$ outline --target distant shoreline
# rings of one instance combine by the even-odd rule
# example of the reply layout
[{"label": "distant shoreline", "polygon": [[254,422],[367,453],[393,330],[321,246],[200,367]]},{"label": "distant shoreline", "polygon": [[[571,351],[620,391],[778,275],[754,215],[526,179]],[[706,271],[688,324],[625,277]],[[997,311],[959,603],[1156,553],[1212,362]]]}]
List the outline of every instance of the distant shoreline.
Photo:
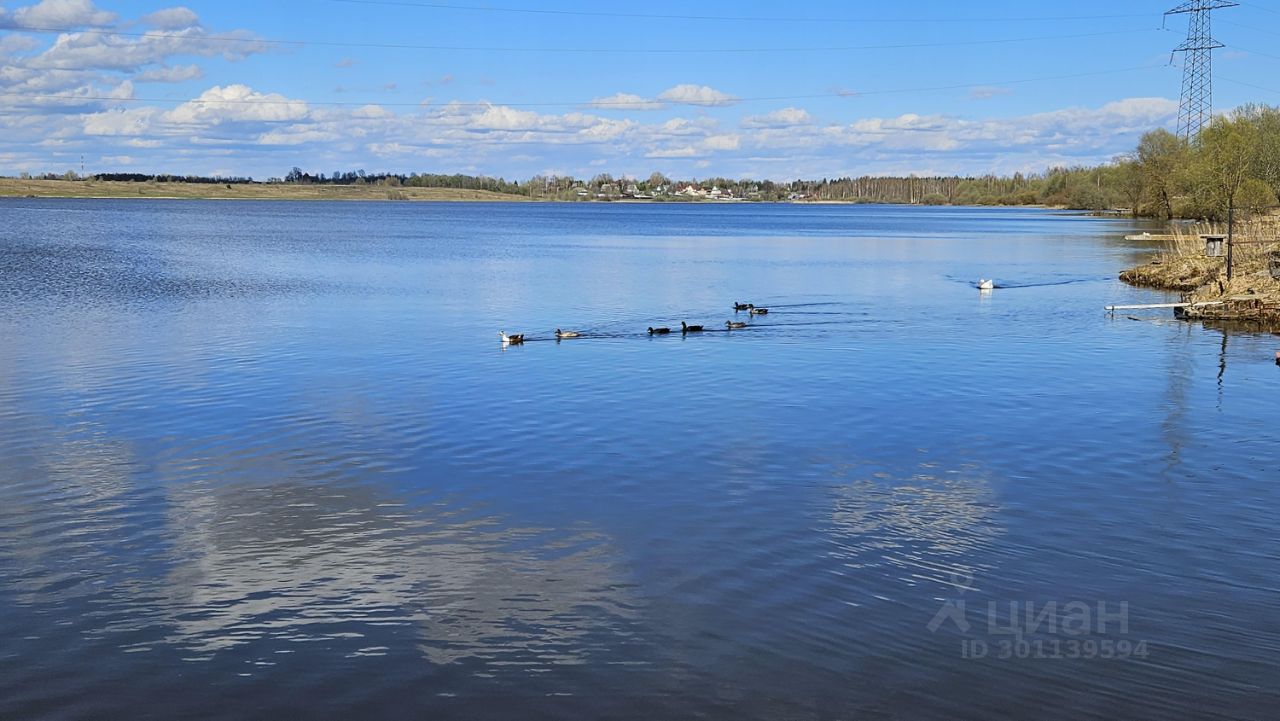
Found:
[{"label": "distant shoreline", "polygon": [[[48,180],[0,178],[0,198],[87,199],[118,200],[140,199],[153,200],[269,200],[314,201],[417,202],[504,202],[519,203],[716,205],[784,204],[789,205],[905,205],[901,203],[833,200],[723,201],[711,200],[657,199],[560,200],[536,198],[484,190],[410,187],[393,187],[378,185],[324,185],[264,183],[247,184],[107,181],[103,180]],[[1025,205],[993,205],[971,206],[947,205],[926,207],[986,207],[1066,210],[1060,206],[1029,204]]]},{"label": "distant shoreline", "polygon": [[107,181],[29,180],[5,178],[0,180],[0,198],[101,199],[230,200],[348,200],[370,201],[531,202],[527,197],[482,190],[434,188],[340,185],[184,183]]}]

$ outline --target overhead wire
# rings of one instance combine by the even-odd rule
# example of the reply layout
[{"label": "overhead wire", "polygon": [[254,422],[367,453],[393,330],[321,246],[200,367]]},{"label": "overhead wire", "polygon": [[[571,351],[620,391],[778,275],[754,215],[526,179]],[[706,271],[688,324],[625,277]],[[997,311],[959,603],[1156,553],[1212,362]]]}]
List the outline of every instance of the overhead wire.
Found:
[{"label": "overhead wire", "polygon": [[646,54],[650,55],[808,53],[977,46],[1089,38],[1144,32],[1152,28],[1141,28],[1055,35],[927,42],[890,43],[838,46],[751,47],[729,48],[631,48],[609,47],[587,48],[563,47],[527,47],[356,42],[350,41],[275,39],[219,35],[192,35],[146,31],[136,32],[116,30],[55,28],[51,27],[26,27],[20,31],[44,33],[64,33],[71,32],[90,35],[128,37],[146,39],[175,39],[189,42],[236,43],[301,47],[305,46],[402,50],[420,50],[458,52],[491,52],[569,54]]},{"label": "overhead wire", "polygon": [[408,0],[326,0],[333,3],[354,5],[400,7],[473,12],[553,16],[565,16],[632,19],[678,20],[701,21],[827,23],[857,23],[914,24],[933,22],[940,23],[1022,22],[1046,22],[1150,17],[1150,13],[1136,14],[1104,14],[1100,15],[964,17],[936,18],[919,17],[905,18],[880,18],[872,16],[853,17],[845,16],[829,17],[779,16],[743,16],[688,14],[678,14],[526,8],[503,6],[472,6],[453,3],[419,2]]},{"label": "overhead wire", "polygon": [[362,107],[373,105],[385,107],[466,108],[510,107],[517,108],[554,107],[575,107],[607,109],[611,106],[623,111],[639,103],[659,103],[666,107],[685,106],[705,107],[754,103],[919,93],[1043,82],[1120,74],[1165,67],[1162,63],[1123,68],[1028,78],[998,80],[905,88],[892,88],[807,94],[742,97],[730,97],[716,102],[696,103],[669,101],[658,98],[651,99],[614,101],[600,100],[545,102],[499,102],[491,101],[434,103],[424,102],[319,101],[296,99],[273,100],[260,98],[206,98],[184,99],[145,97],[126,98],[107,96],[40,94],[0,92],[0,97],[15,97],[31,99],[96,102],[219,105],[293,105],[302,104],[321,107]]}]

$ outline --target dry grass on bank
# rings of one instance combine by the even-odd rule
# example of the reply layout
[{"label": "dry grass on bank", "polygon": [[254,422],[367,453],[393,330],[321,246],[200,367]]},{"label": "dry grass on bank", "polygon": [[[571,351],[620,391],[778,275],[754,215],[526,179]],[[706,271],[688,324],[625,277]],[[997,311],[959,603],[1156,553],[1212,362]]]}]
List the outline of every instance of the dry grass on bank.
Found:
[{"label": "dry grass on bank", "polygon": [[[1225,227],[1209,223],[1202,223],[1189,226],[1177,226],[1172,229],[1173,238],[1165,242],[1165,246],[1150,263],[1123,271],[1121,279],[1132,284],[1166,290],[1196,291],[1207,285],[1228,289],[1250,284],[1268,286],[1276,285],[1266,269],[1271,253],[1280,251],[1280,228],[1275,219],[1268,218],[1237,224],[1234,236],[1237,243],[1234,250],[1234,281],[1229,287],[1225,281],[1225,257],[1217,258],[1205,256],[1205,249],[1201,234],[1226,233]],[[1272,241],[1261,244],[1257,241]]]},{"label": "dry grass on bank", "polygon": [[1127,270],[1121,274],[1121,279],[1134,285],[1184,292],[1183,299],[1189,302],[1221,301],[1220,305],[1185,309],[1184,316],[1210,320],[1246,320],[1280,324],[1280,282],[1272,277],[1268,262],[1280,252],[1280,218],[1271,216],[1237,224],[1235,229],[1234,270],[1232,281],[1226,279],[1226,259],[1206,257],[1203,240],[1199,236],[1204,233],[1225,233],[1225,227],[1214,224],[1201,224],[1175,227],[1173,237],[1151,263]]},{"label": "dry grass on bank", "polygon": [[215,199],[293,200],[436,201],[485,201],[520,202],[529,201],[526,197],[480,190],[375,186],[339,186],[264,184],[216,184],[102,181],[28,180],[0,178],[0,197],[89,198]]}]

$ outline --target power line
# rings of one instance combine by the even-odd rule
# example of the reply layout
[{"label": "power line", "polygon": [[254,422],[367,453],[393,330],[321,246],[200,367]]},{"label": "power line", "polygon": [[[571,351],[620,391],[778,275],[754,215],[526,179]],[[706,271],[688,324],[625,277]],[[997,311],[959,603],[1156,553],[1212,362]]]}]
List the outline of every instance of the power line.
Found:
[{"label": "power line", "polygon": [[1150,14],[1129,14],[1021,17],[1013,16],[985,17],[922,18],[828,17],[766,16],[743,16],[676,14],[636,13],[601,11],[582,11],[494,6],[470,6],[447,3],[425,2],[412,2],[408,0],[327,0],[334,3],[359,5],[399,7],[510,14],[589,17],[624,19],[687,20],[706,21],[825,23],[861,23],[914,24],[931,22],[942,23],[1029,22],[1043,22],[1116,19],[1150,17]]},{"label": "power line", "polygon": [[1277,35],[1273,29],[1259,27],[1255,24],[1242,23],[1221,18],[1218,22],[1247,30],[1260,34],[1271,35]]},{"label": "power line", "polygon": [[[192,42],[223,42],[280,45],[299,47],[306,46],[429,51],[585,54],[757,54],[780,53],[843,52],[854,51],[974,46],[1089,38],[1135,33],[1152,30],[1145,28],[1059,35],[934,42],[922,42],[837,46],[808,46],[761,48],[693,48],[677,49],[655,48],[597,48],[464,46],[280,39],[250,38],[231,36],[190,36],[177,33],[135,32],[99,30],[79,30],[40,27],[23,29],[29,32],[52,33],[76,32],[82,34],[140,38],[175,39]],[[54,66],[46,69],[92,69],[88,68],[64,68]]]},{"label": "power line", "polygon": [[1224,45],[1224,47],[1247,53],[1251,55],[1255,55],[1266,58],[1280,60],[1280,55],[1271,54],[1264,52],[1246,48],[1233,44],[1229,45]]},{"label": "power line", "polygon": [[1280,94],[1280,90],[1262,86],[1226,77],[1219,76],[1219,79],[1224,80],[1230,83],[1262,91]]},{"label": "power line", "polygon": [[[846,92],[748,97],[726,99],[723,104],[736,104],[821,99],[933,92],[981,87],[1024,84],[1119,74],[1166,67],[1162,65],[1145,65],[1134,67],[1032,78],[1012,79],[944,85]],[[38,100],[60,100],[90,102],[142,103],[214,105],[293,105],[302,104],[321,107],[363,107],[371,105],[386,107],[432,107],[425,103],[400,103],[341,101],[312,101],[297,99],[270,100],[239,98],[204,99],[200,98],[185,100],[141,97],[123,98],[106,96],[35,94],[0,92],[0,97],[14,97]],[[477,108],[500,107],[531,108],[536,107],[586,107],[627,109],[640,101],[625,101],[529,102],[451,102],[436,108]],[[660,103],[666,106],[697,105],[645,98],[644,103]]]},{"label": "power line", "polygon": [[1259,10],[1275,14],[1280,14],[1280,10],[1269,8],[1250,2],[1245,2],[1241,0],[1238,4]]}]

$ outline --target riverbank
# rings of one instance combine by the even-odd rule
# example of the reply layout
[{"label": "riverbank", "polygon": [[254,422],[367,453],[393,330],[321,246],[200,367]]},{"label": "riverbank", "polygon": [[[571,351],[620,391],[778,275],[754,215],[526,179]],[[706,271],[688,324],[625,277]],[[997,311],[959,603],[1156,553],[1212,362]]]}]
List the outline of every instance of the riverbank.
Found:
[{"label": "riverbank", "polygon": [[529,197],[479,190],[440,188],[395,187],[372,185],[336,185],[272,184],[258,183],[248,184],[136,182],[89,180],[84,181],[0,179],[0,197],[69,198],[134,199],[193,199],[226,200],[230,199],[285,200],[433,201],[472,201],[529,202]]},{"label": "riverbank", "polygon": [[1122,281],[1139,287],[1182,292],[1182,302],[1198,304],[1177,309],[1177,316],[1184,319],[1215,321],[1240,321],[1260,324],[1271,330],[1280,330],[1280,281],[1273,276],[1270,262],[1280,256],[1280,218],[1269,217],[1236,225],[1233,279],[1226,280],[1226,257],[1206,257],[1201,233],[1225,233],[1223,228],[1206,225],[1174,229],[1172,239],[1166,242],[1166,247],[1149,263],[1126,270],[1119,275]]}]

